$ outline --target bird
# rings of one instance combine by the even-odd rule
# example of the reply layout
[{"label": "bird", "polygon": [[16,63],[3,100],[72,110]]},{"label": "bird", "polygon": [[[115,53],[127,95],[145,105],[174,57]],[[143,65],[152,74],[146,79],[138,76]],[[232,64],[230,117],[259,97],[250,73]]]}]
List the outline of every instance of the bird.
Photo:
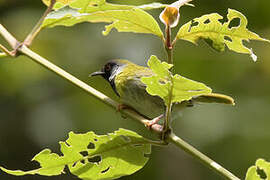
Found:
[{"label": "bird", "polygon": [[[149,77],[154,75],[154,72],[150,68],[138,65],[127,60],[123,59],[114,59],[109,61],[98,71],[94,72],[89,75],[90,77],[97,76],[102,76],[105,80],[109,82],[112,88],[116,95],[120,97],[121,106],[127,107],[131,108],[137,112],[141,115],[150,120],[149,127],[150,127],[164,117],[164,113],[166,109],[164,102],[159,96],[153,96],[147,93],[145,84],[141,80],[142,77]],[[173,113],[178,112],[187,107],[191,107],[197,103],[218,103],[229,104],[234,105],[234,101],[231,97],[221,94],[211,93],[193,97],[191,100],[172,105]]]}]

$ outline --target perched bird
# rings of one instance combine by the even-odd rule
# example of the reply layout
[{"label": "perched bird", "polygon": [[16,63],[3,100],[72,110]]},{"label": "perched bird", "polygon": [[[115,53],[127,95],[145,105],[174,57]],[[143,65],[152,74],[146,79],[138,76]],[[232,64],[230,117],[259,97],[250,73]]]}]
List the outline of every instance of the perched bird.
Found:
[{"label": "perched bird", "polygon": [[[140,81],[141,77],[146,77],[153,76],[154,74],[151,69],[146,67],[137,65],[127,60],[118,59],[114,60],[111,60],[106,63],[101,70],[90,74],[90,76],[95,76],[100,75],[109,82],[114,91],[120,98],[122,104],[132,108],[145,117],[149,119],[154,119],[161,116],[160,115],[164,114],[166,108],[163,101],[160,97],[151,95],[147,93],[145,84]],[[191,100],[182,102],[173,106],[173,111],[178,111],[186,107],[191,107],[194,103],[198,102],[213,103],[217,103],[234,104],[233,99],[227,96],[220,94],[212,93],[208,94],[194,97]]]}]

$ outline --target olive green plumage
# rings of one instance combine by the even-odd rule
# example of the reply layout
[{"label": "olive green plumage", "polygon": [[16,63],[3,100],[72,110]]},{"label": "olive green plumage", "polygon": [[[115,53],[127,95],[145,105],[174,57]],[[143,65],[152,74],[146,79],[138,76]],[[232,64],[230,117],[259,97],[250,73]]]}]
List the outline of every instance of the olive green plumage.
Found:
[{"label": "olive green plumage", "polygon": [[[157,96],[153,96],[149,95],[146,91],[146,85],[140,81],[141,77],[149,77],[155,74],[149,68],[137,65],[127,60],[116,59],[118,60],[112,60],[107,62],[101,70],[93,73],[92,72],[91,76],[100,75],[104,77],[111,85],[115,92],[120,98],[121,102],[122,103],[131,107],[144,116],[150,119],[152,119],[164,113],[165,107],[163,100]],[[217,103],[234,104],[233,99],[227,96],[220,94],[211,93],[209,94],[198,96],[191,99],[193,100],[181,102],[180,104],[174,105],[173,109],[177,111],[183,108],[192,106],[194,102]]]}]

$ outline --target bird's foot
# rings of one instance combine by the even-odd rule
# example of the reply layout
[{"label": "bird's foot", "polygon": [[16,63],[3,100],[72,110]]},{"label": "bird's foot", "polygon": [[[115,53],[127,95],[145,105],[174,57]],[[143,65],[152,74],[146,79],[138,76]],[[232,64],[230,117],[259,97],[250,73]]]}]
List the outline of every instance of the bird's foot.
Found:
[{"label": "bird's foot", "polygon": [[161,114],[161,115],[153,119],[148,121],[149,122],[145,122],[147,123],[145,124],[148,129],[151,129],[153,125],[157,124],[164,116],[164,114]]},{"label": "bird's foot", "polygon": [[118,104],[117,108],[117,112],[119,112],[124,109],[133,109],[129,106],[124,104]]}]

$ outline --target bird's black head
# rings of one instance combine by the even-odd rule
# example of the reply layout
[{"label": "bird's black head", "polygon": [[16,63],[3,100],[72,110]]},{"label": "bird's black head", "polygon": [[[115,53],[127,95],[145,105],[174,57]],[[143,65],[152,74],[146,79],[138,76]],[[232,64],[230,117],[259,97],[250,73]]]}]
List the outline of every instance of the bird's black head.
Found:
[{"label": "bird's black head", "polygon": [[100,71],[96,71],[96,72],[90,74],[90,76],[95,76],[100,75],[105,79],[110,82],[113,81],[114,78],[117,74],[117,70],[118,72],[119,67],[123,65],[119,60],[111,60],[109,61],[104,65]]},{"label": "bird's black head", "polygon": [[117,95],[119,96],[118,92],[116,91],[115,84],[114,80],[116,75],[121,71],[122,67],[124,67],[127,63],[129,61],[123,60],[110,60],[104,65],[100,71],[96,71],[96,72],[90,74],[89,76],[95,76],[100,75],[109,82]]}]

